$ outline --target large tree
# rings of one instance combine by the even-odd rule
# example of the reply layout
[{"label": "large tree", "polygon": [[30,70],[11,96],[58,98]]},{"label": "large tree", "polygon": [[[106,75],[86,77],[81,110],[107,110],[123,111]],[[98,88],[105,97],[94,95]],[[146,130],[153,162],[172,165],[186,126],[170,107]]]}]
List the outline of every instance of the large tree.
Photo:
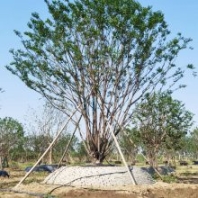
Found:
[{"label": "large tree", "polygon": [[[16,50],[11,50],[14,61],[6,68],[20,78],[27,86],[36,91],[46,98],[57,108],[69,115],[77,108],[77,117],[72,117],[73,123],[78,123],[79,115],[82,115],[79,130],[86,139],[86,149],[92,158],[102,162],[110,150],[112,142],[109,126],[112,126],[114,134],[117,135],[121,130],[125,126],[130,122],[134,104],[148,92],[152,92],[155,88],[159,89],[166,85],[166,89],[172,89],[174,84],[178,82],[183,76],[186,69],[175,65],[175,60],[181,50],[187,48],[190,39],[186,39],[180,34],[173,38],[169,39],[170,32],[161,12],[153,12],[151,7],[143,7],[137,2],[133,0],[78,0],[74,1],[64,0],[59,0],[55,1],[45,0],[50,15],[48,19],[42,20],[38,13],[33,13],[29,23],[28,22],[29,31],[22,33],[15,31],[20,38],[24,48]],[[186,67],[192,68],[192,64]]]},{"label": "large tree", "polygon": [[182,138],[185,137],[193,123],[192,118],[193,118],[193,114],[185,109],[185,106],[179,101],[172,98],[170,94],[166,93],[154,93],[146,97],[145,101],[137,105],[134,111],[133,119],[133,123],[135,128],[133,136],[137,138],[141,141],[144,151],[145,151],[151,166],[157,166],[157,156],[160,151],[174,151],[179,150],[182,145]]}]

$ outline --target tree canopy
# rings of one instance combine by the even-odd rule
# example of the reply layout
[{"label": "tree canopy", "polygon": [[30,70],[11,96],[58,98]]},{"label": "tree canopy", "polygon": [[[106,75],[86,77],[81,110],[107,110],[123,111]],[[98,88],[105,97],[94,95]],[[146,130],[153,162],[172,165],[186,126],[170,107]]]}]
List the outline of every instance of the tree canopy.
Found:
[{"label": "tree canopy", "polygon": [[[109,124],[113,127],[115,136],[121,131],[121,126],[124,127],[130,122],[134,104],[140,99],[144,98],[145,94],[150,93],[155,89],[167,89],[171,91],[176,88],[184,86],[177,83],[183,76],[186,69],[175,64],[175,61],[181,50],[188,48],[188,44],[191,39],[185,38],[179,33],[176,37],[169,37],[170,32],[161,12],[156,12],[152,11],[151,7],[144,7],[134,0],[78,0],[74,1],[64,0],[59,0],[55,1],[45,0],[47,6],[49,11],[49,18],[45,20],[41,19],[38,13],[33,13],[28,25],[29,31],[22,33],[15,31],[20,38],[23,45],[23,49],[11,50],[13,57],[13,62],[6,68],[14,74],[18,76],[27,86],[36,91],[46,98],[57,108],[69,115],[72,109],[77,109],[78,113],[82,116],[81,122],[84,127],[81,132],[86,134],[86,145],[90,155],[97,160],[102,161],[108,153],[112,140],[109,131]],[[77,123],[78,118],[72,118],[74,123]],[[188,68],[194,68],[189,63]]]},{"label": "tree canopy", "polygon": [[[0,156],[1,160],[3,160],[3,158],[10,158],[12,157],[23,150],[24,136],[24,130],[22,124],[18,122],[18,121],[14,119],[9,117],[2,118],[0,118]],[[3,162],[1,161],[0,163],[2,163]],[[1,164],[0,165],[1,167]]]},{"label": "tree canopy", "polygon": [[182,142],[182,138],[186,136],[190,129],[193,123],[192,118],[193,118],[193,114],[185,109],[185,106],[179,101],[172,98],[170,94],[164,93],[154,93],[154,94],[147,96],[145,101],[136,106],[135,111],[134,109],[133,123],[136,130],[130,131],[134,133],[133,136],[138,139],[150,160],[151,165],[155,166],[156,161],[156,157],[159,151],[168,150],[173,150],[175,151],[180,149]]}]

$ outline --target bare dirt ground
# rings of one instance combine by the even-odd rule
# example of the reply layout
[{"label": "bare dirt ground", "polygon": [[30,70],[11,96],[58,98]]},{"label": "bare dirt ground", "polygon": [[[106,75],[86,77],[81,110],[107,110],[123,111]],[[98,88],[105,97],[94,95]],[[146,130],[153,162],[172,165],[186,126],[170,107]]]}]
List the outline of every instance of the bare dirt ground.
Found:
[{"label": "bare dirt ground", "polygon": [[95,198],[103,198],[101,197],[110,198],[171,198],[198,198],[198,175],[194,174],[189,176],[182,176],[178,178],[178,183],[172,183],[170,184],[162,182],[158,182],[153,185],[127,186],[114,189],[108,189],[103,190],[90,188],[91,189],[80,189],[71,187],[61,186],[48,185],[42,184],[43,179],[45,178],[47,174],[39,173],[34,173],[29,177],[25,181],[19,188],[13,190],[13,187],[18,183],[25,173],[22,171],[14,171],[10,172],[11,176],[9,179],[5,178],[0,178],[0,198],[25,198],[40,197],[50,198],[54,197],[59,198]]}]

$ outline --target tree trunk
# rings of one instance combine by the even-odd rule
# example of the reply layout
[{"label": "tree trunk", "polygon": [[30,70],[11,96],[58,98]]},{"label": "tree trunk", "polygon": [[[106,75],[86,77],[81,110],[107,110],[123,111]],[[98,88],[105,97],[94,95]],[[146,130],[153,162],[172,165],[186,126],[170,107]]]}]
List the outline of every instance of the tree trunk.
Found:
[{"label": "tree trunk", "polygon": [[2,170],[3,169],[2,160],[2,156],[0,156],[0,169]]},{"label": "tree trunk", "polygon": [[53,151],[52,147],[51,147],[48,154],[48,164],[52,164],[52,149]]},{"label": "tree trunk", "polygon": [[107,154],[106,152],[108,148],[107,149],[108,140],[106,138],[102,138],[97,135],[99,134],[96,134],[92,135],[92,136],[88,138],[90,153],[90,155],[92,163],[97,164],[102,164],[102,163],[105,158]]},{"label": "tree trunk", "polygon": [[9,167],[8,158],[9,157],[5,156],[2,158],[2,165],[3,169],[6,168],[8,168]]},{"label": "tree trunk", "polygon": [[157,162],[155,149],[150,149],[148,152],[147,157],[148,155],[149,164],[151,167],[156,168],[157,168]]}]

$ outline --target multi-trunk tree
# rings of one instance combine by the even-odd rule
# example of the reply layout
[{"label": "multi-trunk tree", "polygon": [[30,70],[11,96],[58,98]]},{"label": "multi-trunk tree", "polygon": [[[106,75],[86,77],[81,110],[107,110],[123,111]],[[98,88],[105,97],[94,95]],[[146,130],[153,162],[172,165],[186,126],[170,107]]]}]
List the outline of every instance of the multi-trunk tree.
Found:
[{"label": "multi-trunk tree", "polygon": [[193,117],[192,113],[186,110],[184,105],[179,101],[172,98],[170,94],[164,93],[154,93],[146,97],[145,101],[137,105],[134,111],[133,119],[133,123],[136,130],[131,131],[134,137],[138,138],[141,143],[142,147],[146,154],[151,166],[156,167],[157,165],[157,156],[159,153],[159,151],[175,151],[179,150],[182,145],[182,138],[186,136],[186,135],[193,123],[192,119]]},{"label": "multi-trunk tree", "polygon": [[[79,0],[75,1],[63,0],[51,1],[45,0],[47,6],[49,11],[49,18],[45,20],[41,19],[38,13],[33,13],[28,25],[29,31],[22,33],[15,31],[20,38],[23,45],[23,49],[11,50],[13,57],[13,62],[6,68],[14,74],[18,76],[27,86],[36,91],[46,98],[57,108],[69,116],[76,110],[76,116],[72,117],[72,123],[79,125],[78,130],[85,139],[84,144],[91,158],[101,163],[110,151],[110,147],[113,141],[111,137],[109,126],[111,126],[115,135],[119,134],[126,125],[130,123],[134,105],[139,99],[144,98],[145,94],[151,92],[155,89],[160,89],[166,85],[166,89],[172,89],[174,85],[183,77],[186,68],[181,68],[175,64],[175,60],[181,50],[187,48],[190,39],[186,39],[180,34],[173,38],[173,36],[169,37],[170,32],[161,12],[153,12],[151,7],[143,7],[137,2],[133,0]],[[187,68],[192,68],[192,65],[188,65]]]}]

